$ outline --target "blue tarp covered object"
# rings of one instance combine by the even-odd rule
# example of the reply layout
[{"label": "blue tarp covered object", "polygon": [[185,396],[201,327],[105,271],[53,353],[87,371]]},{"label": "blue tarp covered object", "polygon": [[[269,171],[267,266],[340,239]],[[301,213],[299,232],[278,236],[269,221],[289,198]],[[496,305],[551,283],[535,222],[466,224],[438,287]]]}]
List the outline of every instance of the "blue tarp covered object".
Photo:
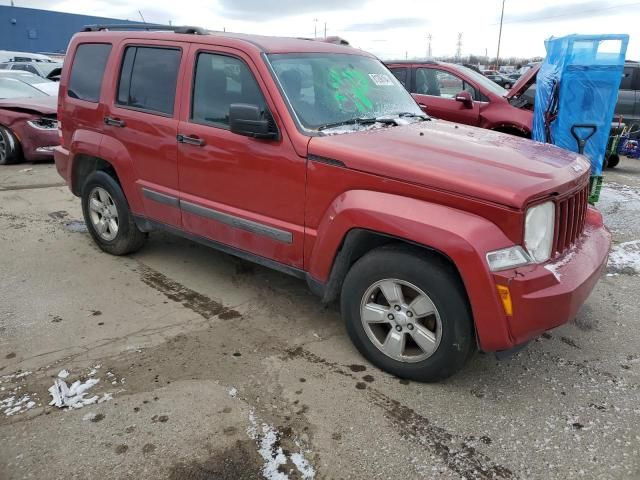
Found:
[{"label": "blue tarp covered object", "polygon": [[629,35],[570,35],[557,38],[552,37],[544,42],[548,54],[537,75],[537,81],[532,139],[542,142],[552,143],[565,149],[579,152],[578,141],[574,135],[583,139],[594,133],[585,143],[584,154],[590,159],[592,166],[592,175],[601,175],[608,140],[620,83],[622,76]]}]

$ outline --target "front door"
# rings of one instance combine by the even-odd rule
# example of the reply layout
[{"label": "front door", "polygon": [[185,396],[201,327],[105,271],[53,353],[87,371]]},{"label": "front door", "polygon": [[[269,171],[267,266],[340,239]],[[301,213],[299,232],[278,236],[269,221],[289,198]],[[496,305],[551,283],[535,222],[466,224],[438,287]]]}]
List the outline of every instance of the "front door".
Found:
[{"label": "front door", "polygon": [[475,126],[479,125],[479,106],[475,100],[471,106],[455,100],[456,95],[466,89],[474,99],[476,94],[475,90],[471,85],[449,72],[434,68],[417,68],[415,72],[414,97],[421,107],[426,106],[426,111],[429,115],[439,119]]},{"label": "front door", "polygon": [[229,128],[229,108],[232,103],[256,104],[268,117],[275,110],[262,79],[257,75],[251,59],[236,50],[193,45],[189,54],[189,65],[184,84],[193,86],[182,97],[178,139],[179,179],[183,225],[189,232],[243,251],[298,268],[302,268],[306,160],[296,154],[285,130],[277,122],[278,116],[274,114],[274,128],[279,129],[279,138],[267,140],[251,138],[232,133]]}]

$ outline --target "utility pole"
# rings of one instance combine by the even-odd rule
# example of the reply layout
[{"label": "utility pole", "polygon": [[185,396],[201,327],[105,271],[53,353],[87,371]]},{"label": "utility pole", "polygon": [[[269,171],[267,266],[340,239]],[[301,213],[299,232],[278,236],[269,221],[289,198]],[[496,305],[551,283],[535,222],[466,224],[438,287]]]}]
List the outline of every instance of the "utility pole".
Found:
[{"label": "utility pole", "polygon": [[457,47],[456,54],[456,58],[457,60],[461,60],[462,52],[462,39],[463,33],[458,33],[458,40],[456,45]]},{"label": "utility pole", "polygon": [[502,0],[502,8],[500,21],[499,34],[497,51],[496,60],[496,69],[499,69],[499,60],[500,50],[501,40],[503,21],[505,0]]},{"label": "utility pole", "polygon": [[314,23],[314,38],[317,38],[317,27],[318,19],[316,18],[313,19]]},{"label": "utility pole", "polygon": [[324,25],[324,37],[326,40],[327,36],[327,23],[325,20]]},{"label": "utility pole", "polygon": [[427,59],[432,58],[432,36],[430,33],[427,36],[428,42]]}]

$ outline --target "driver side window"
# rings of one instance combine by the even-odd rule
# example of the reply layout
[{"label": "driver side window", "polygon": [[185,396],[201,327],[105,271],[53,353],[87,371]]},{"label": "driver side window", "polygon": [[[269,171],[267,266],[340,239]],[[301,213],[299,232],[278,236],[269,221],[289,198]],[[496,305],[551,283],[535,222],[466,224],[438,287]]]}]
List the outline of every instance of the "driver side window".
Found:
[{"label": "driver side window", "polygon": [[266,103],[259,86],[248,66],[241,60],[237,58],[220,54],[201,52],[197,58],[192,97],[191,120],[196,123],[211,124],[228,129],[230,105],[237,103],[257,105],[260,110],[266,112]]},{"label": "driver side window", "polygon": [[468,91],[474,100],[478,100],[478,95],[476,89],[468,83],[456,76],[448,72],[442,70],[431,68],[418,68],[416,71],[416,93],[420,94],[452,99],[462,91]]}]

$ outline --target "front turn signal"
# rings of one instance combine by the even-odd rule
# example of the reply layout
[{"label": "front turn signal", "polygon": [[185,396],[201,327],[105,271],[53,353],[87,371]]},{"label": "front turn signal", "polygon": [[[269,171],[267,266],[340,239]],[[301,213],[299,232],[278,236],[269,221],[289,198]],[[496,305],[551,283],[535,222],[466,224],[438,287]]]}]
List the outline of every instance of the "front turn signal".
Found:
[{"label": "front turn signal", "polygon": [[502,302],[503,308],[507,316],[513,316],[513,308],[512,301],[509,289],[507,286],[497,285],[498,294]]}]

